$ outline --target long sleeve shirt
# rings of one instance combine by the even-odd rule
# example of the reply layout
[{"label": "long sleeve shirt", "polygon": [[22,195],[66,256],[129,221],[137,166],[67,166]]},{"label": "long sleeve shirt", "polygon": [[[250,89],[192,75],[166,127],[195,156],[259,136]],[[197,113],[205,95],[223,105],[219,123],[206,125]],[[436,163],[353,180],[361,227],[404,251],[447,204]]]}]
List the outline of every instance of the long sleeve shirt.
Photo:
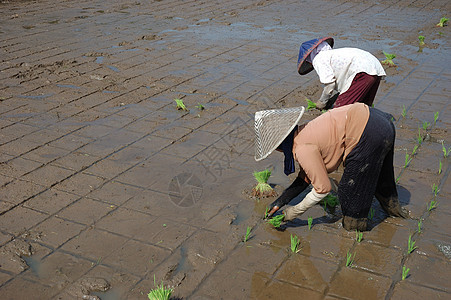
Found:
[{"label": "long sleeve shirt", "polygon": [[368,121],[369,115],[369,107],[361,102],[349,105],[332,109],[304,125],[300,126],[297,134],[294,139],[293,148],[293,154],[295,159],[299,164],[301,168],[301,176],[303,175],[306,182],[311,183],[317,193],[322,194],[330,192],[332,187],[328,177],[328,173],[335,171],[343,161],[345,162],[346,157],[358,143]]},{"label": "long sleeve shirt", "polygon": [[386,74],[379,60],[370,53],[361,49],[353,48],[340,48],[336,49],[321,51],[314,57],[312,64],[319,77],[321,83],[328,84],[335,82],[335,88],[340,93],[346,92],[349,88],[356,74],[362,72],[366,73],[369,75],[385,76]]}]

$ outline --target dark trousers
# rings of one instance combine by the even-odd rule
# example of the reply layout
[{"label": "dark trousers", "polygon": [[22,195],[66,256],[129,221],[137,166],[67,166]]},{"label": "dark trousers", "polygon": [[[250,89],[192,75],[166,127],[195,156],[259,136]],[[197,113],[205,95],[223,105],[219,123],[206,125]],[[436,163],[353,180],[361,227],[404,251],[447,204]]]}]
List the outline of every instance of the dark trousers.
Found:
[{"label": "dark trousers", "polygon": [[354,78],[351,85],[348,90],[344,93],[339,95],[336,101],[335,100],[334,108],[358,102],[367,104],[368,106],[372,105],[374,100],[380,83],[381,77],[374,75],[369,75],[363,72],[357,74]]},{"label": "dark trousers", "polygon": [[355,148],[351,151],[345,159],[344,172],[338,187],[338,196],[342,209],[343,215],[355,218],[367,218],[375,192],[379,193],[387,197],[397,195],[393,164],[395,133],[395,129],[391,120],[392,116],[377,109],[373,108],[369,108],[370,112],[369,120],[359,141]]}]

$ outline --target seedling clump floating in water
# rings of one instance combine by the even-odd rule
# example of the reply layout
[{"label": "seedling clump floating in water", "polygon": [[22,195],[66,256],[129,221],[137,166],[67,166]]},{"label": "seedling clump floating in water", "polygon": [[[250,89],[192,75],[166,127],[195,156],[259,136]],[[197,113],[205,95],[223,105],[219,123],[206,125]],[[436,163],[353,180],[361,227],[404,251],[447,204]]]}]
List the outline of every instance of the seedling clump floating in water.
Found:
[{"label": "seedling clump floating in water", "polygon": [[353,255],[348,251],[347,254],[346,266],[349,267],[351,267],[354,261],[355,255],[355,251]]},{"label": "seedling clump floating in water", "polygon": [[276,194],[272,187],[267,183],[268,180],[271,174],[270,170],[266,169],[266,170],[259,172],[254,172],[253,174],[258,183],[257,184],[253,189],[252,192],[252,196],[258,197],[258,198],[275,196]]},{"label": "seedling clump floating in water", "polygon": [[151,300],[169,300],[173,291],[173,289],[168,287],[164,287],[163,282],[159,287],[155,282],[155,274],[154,276],[154,281],[155,289],[151,290],[148,294],[148,299]]},{"label": "seedling clump floating in water", "polygon": [[243,241],[245,244],[247,240],[249,240],[251,232],[251,230],[252,228],[248,226],[247,229],[246,233],[243,239]]},{"label": "seedling clump floating in water", "polygon": [[422,46],[426,45],[425,44],[424,41],[425,37],[420,35],[421,36],[418,36],[419,41],[419,45]]},{"label": "seedling clump floating in water", "polygon": [[312,226],[313,220],[313,218],[312,217],[308,217],[308,228],[310,231]]},{"label": "seedling clump floating in water", "polygon": [[408,244],[408,254],[412,253],[417,247],[415,245],[416,242],[412,240],[412,236],[410,235],[409,235]]},{"label": "seedling clump floating in water", "polygon": [[435,25],[438,27],[442,27],[446,26],[449,20],[448,18],[444,17],[442,17],[439,22],[439,23]]},{"label": "seedling clump floating in water", "polygon": [[406,266],[403,266],[402,275],[402,280],[405,280],[407,277],[410,270],[411,269],[404,267]]},{"label": "seedling clump floating in water", "polygon": [[179,110],[188,111],[188,110],[183,102],[183,100],[177,98],[173,100],[176,102],[176,108]]},{"label": "seedling clump floating in water", "polygon": [[312,101],[306,98],[307,104],[308,102],[307,110],[313,109],[317,107],[315,102]]},{"label": "seedling clump floating in water", "polygon": [[275,216],[267,221],[269,223],[273,226],[273,227],[278,228],[280,227],[282,222],[284,218],[284,215],[282,214],[280,215]]},{"label": "seedling clump floating in water", "polygon": [[393,59],[397,56],[394,54],[390,54],[384,51],[383,52],[383,53],[385,56],[387,58],[380,63],[390,66],[388,67],[394,67],[396,66],[394,62],[393,63]]},{"label": "seedling clump floating in water", "polygon": [[361,232],[357,230],[356,231],[356,240],[359,244],[362,240],[363,238],[363,232]]},{"label": "seedling clump floating in water", "polygon": [[291,250],[293,253],[297,253],[301,250],[299,248],[300,242],[299,238],[295,235],[290,235],[291,239]]}]

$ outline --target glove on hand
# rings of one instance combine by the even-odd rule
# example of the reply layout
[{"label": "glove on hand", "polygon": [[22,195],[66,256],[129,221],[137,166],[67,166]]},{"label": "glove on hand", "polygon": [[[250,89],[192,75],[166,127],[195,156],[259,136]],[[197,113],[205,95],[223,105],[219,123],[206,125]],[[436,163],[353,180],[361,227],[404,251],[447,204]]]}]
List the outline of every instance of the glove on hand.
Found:
[{"label": "glove on hand", "polygon": [[319,194],[313,189],[312,189],[299,204],[287,208],[284,212],[285,217],[284,218],[285,221],[291,221],[303,213],[308,209],[316,204],[329,194],[330,193]]},{"label": "glove on hand", "polygon": [[288,188],[283,191],[282,195],[275,200],[269,207],[269,213],[267,217],[270,217],[280,208],[287,204],[294,198],[304,191],[309,185],[303,178],[298,176]]},{"label": "glove on hand", "polygon": [[330,98],[333,96],[335,88],[335,82],[330,83],[326,84],[323,90],[322,94],[320,98],[316,103],[316,105],[317,109],[321,109],[320,110],[325,108]]}]

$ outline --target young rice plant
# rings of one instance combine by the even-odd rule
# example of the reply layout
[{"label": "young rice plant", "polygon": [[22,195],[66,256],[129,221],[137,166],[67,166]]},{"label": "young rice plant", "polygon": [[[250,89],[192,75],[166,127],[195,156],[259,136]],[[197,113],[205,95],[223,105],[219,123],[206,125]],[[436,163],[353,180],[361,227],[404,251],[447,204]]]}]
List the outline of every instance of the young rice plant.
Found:
[{"label": "young rice plant", "polygon": [[351,254],[348,250],[347,254],[346,265],[348,267],[352,267],[352,265],[354,261],[355,255],[355,251],[354,254]]},{"label": "young rice plant", "polygon": [[252,228],[248,226],[246,232],[245,237],[244,235],[243,242],[245,243],[249,240]]},{"label": "young rice plant", "polygon": [[155,278],[155,274],[154,276],[154,281],[155,289],[151,290],[148,294],[148,299],[151,300],[169,300],[173,291],[173,289],[168,287],[164,287],[163,283],[162,282],[160,286],[156,285]]},{"label": "young rice plant", "polygon": [[273,227],[278,228],[280,227],[282,222],[284,218],[284,215],[282,214],[280,215],[275,216],[267,221],[269,223],[273,226]]},{"label": "young rice plant", "polygon": [[183,100],[177,98],[173,100],[176,102],[176,108],[179,110],[188,111],[188,110],[183,102]]},{"label": "young rice plant", "polygon": [[407,277],[410,270],[411,269],[404,267],[406,266],[403,266],[402,273],[402,280],[405,280]]},{"label": "young rice plant", "polygon": [[451,148],[447,148],[449,149],[447,150],[444,144],[444,141],[442,141],[442,149],[444,156],[444,158],[447,158],[449,156],[451,149]]},{"label": "young rice plant", "polygon": [[275,195],[275,191],[273,189],[267,182],[272,172],[268,169],[265,170],[260,172],[254,172],[253,174],[257,182],[257,185],[253,188],[252,193],[252,195],[260,198],[263,197],[268,197],[273,196]]},{"label": "young rice plant", "polygon": [[371,207],[368,215],[368,217],[371,221],[374,217],[375,213],[375,209]]},{"label": "young rice plant", "polygon": [[412,235],[409,235],[408,244],[408,254],[412,253],[417,247],[415,245],[416,242],[412,240]]},{"label": "young rice plant", "polygon": [[434,115],[434,126],[435,126],[437,119],[438,121],[439,116],[439,112],[437,111]]},{"label": "young rice plant", "polygon": [[442,162],[443,161],[439,160],[439,167],[438,174],[441,174],[442,170]]},{"label": "young rice plant", "polygon": [[421,233],[422,225],[422,219],[419,220],[417,226],[418,224],[418,231],[416,232]]},{"label": "young rice plant", "polygon": [[428,211],[432,211],[433,209],[437,208],[438,205],[436,200],[431,200],[431,201],[428,206],[428,208],[427,206]]},{"label": "young rice plant", "polygon": [[313,220],[313,218],[312,217],[308,217],[308,228],[310,231],[312,226]]},{"label": "young rice plant", "polygon": [[403,118],[407,117],[406,116],[406,108],[404,104],[403,106],[402,113],[401,113]]},{"label": "young rice plant", "polygon": [[361,232],[357,230],[356,231],[356,240],[359,244],[362,240],[363,238],[363,232]]},{"label": "young rice plant", "polygon": [[425,44],[424,39],[426,38],[424,36],[420,35],[419,37],[418,35],[419,44],[420,46],[424,46]]},{"label": "young rice plant", "polygon": [[291,250],[293,253],[297,253],[300,251],[299,244],[300,246],[300,241],[298,237],[295,235],[290,235],[291,241]]},{"label": "young rice plant", "polygon": [[394,67],[396,66],[394,62],[393,63],[393,59],[397,56],[394,54],[390,54],[384,51],[383,52],[383,53],[385,56],[387,58],[380,63],[390,66],[388,67]]},{"label": "young rice plant", "polygon": [[439,22],[439,23],[435,25],[438,27],[442,27],[446,26],[449,20],[448,18],[444,17],[442,17]]},{"label": "young rice plant", "polygon": [[308,104],[307,109],[308,110],[313,109],[317,107],[315,102],[312,101],[306,98],[307,104]]}]

